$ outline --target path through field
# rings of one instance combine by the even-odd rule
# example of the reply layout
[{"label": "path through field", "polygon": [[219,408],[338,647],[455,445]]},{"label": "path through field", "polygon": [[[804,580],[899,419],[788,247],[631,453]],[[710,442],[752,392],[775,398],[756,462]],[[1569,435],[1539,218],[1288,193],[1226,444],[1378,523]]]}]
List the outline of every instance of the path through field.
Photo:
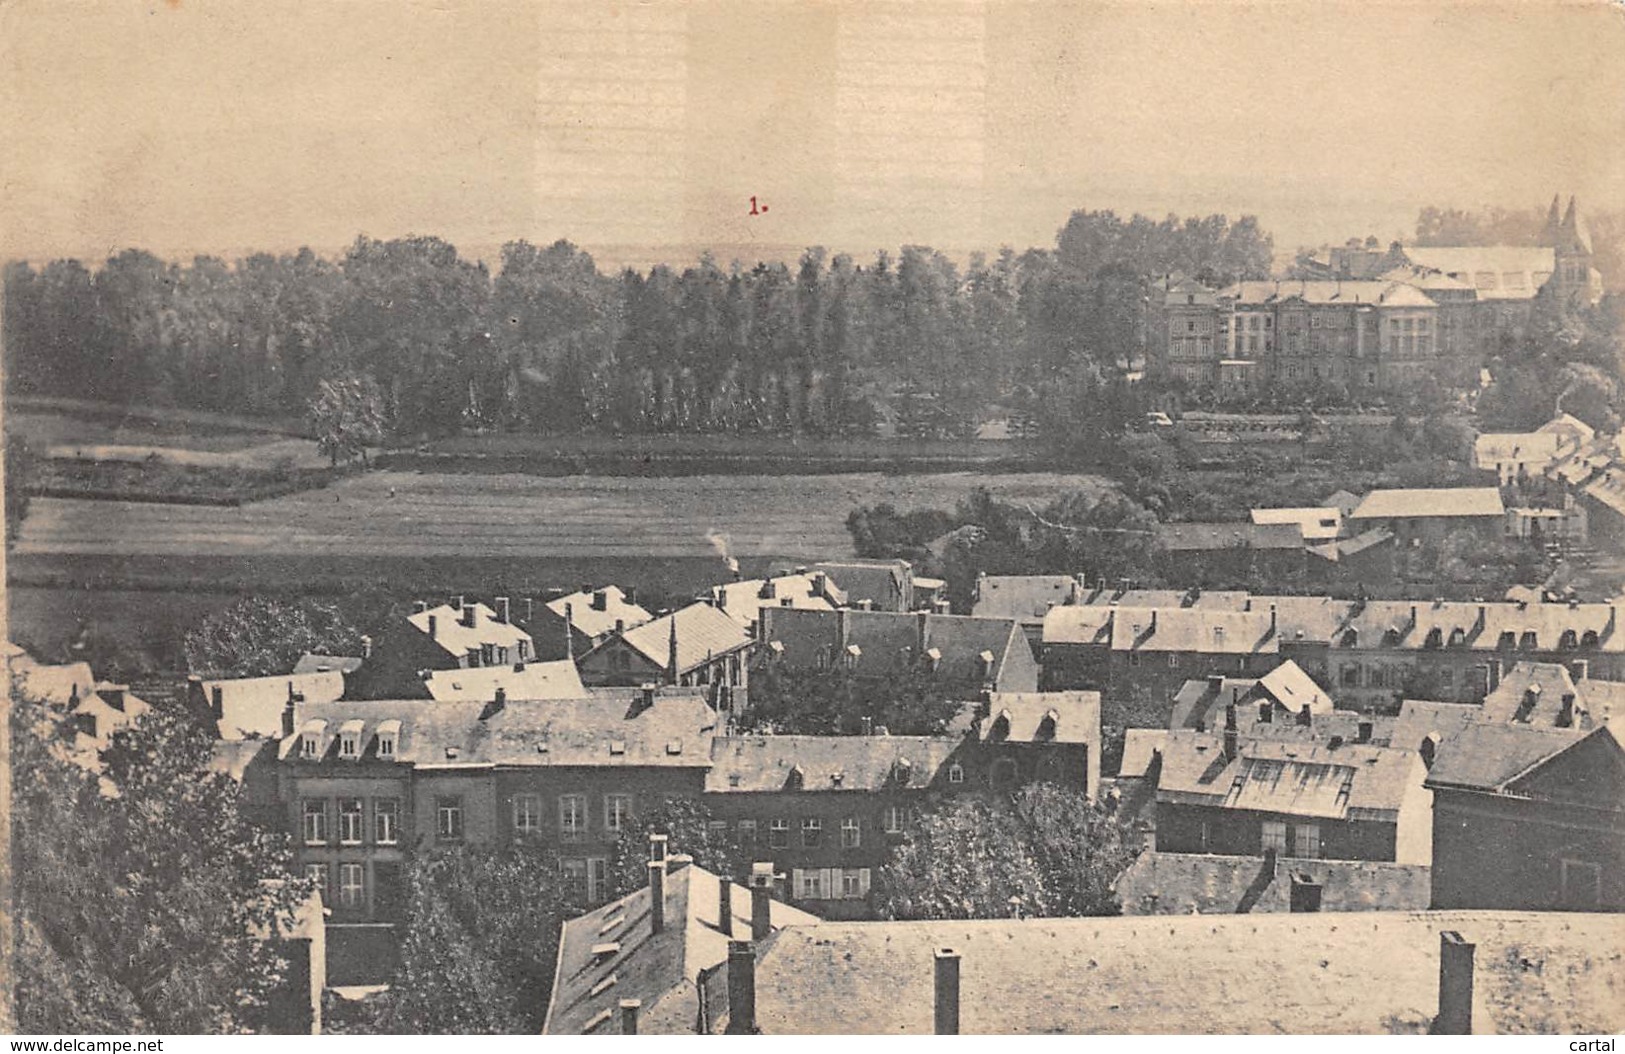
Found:
[{"label": "path through field", "polygon": [[1062,492],[1107,486],[1098,476],[1041,473],[997,475],[958,473],[925,475],[707,476],[677,478],[430,474],[377,472],[347,479],[326,488],[235,508],[36,498],[31,503],[15,550],[17,554],[181,555],[349,555],[419,557],[447,554],[579,557],[604,556],[687,557],[714,552],[707,535],[724,535],[731,554],[815,559],[851,554],[851,543],[843,522],[854,507],[888,501],[901,509],[949,507],[979,484],[1000,495],[1040,505]]}]

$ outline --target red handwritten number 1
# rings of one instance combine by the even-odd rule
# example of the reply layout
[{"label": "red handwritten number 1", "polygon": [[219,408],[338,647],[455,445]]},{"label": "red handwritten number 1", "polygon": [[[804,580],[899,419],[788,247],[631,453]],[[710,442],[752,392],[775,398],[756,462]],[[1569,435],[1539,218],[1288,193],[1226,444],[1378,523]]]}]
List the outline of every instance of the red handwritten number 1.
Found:
[{"label": "red handwritten number 1", "polygon": [[768,211],[768,206],[764,204],[758,206],[757,197],[753,195],[750,198],[751,207],[749,215],[756,215],[764,213]]}]

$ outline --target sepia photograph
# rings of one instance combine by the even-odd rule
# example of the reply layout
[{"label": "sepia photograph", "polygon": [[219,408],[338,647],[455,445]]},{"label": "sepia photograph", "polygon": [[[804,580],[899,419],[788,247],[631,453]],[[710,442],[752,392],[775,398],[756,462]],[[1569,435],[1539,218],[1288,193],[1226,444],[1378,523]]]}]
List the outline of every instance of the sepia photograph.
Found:
[{"label": "sepia photograph", "polygon": [[10,687],[0,725],[0,1027],[13,1051],[189,1054],[230,1035],[335,1036],[379,1050],[408,1036],[1101,1036],[1117,1052],[1146,1037],[1345,1037],[1525,1035],[1554,1051],[1613,1051],[1625,1006],[1625,2],[1579,0],[0,0],[0,361],[4,523],[0,635]]}]

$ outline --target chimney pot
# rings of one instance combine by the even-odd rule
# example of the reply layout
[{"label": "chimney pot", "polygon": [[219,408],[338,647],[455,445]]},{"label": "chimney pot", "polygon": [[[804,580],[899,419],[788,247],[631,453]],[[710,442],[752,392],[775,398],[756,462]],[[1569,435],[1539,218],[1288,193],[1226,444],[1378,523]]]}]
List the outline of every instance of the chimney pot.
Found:
[{"label": "chimney pot", "polygon": [[465,604],[462,609],[462,616],[461,620],[463,625],[468,628],[474,627],[476,619],[476,609],[474,604]]},{"label": "chimney pot", "polygon": [[621,1022],[621,1032],[625,1035],[636,1035],[638,1031],[638,1016],[642,1001],[638,999],[621,999],[619,1003]]},{"label": "chimney pot", "polygon": [[285,704],[282,714],[281,726],[283,738],[291,737],[295,730],[295,702],[291,697]]},{"label": "chimney pot", "polygon": [[651,833],[649,841],[649,860],[664,863],[668,855],[669,836],[663,833]]},{"label": "chimney pot", "polygon": [[647,866],[649,880],[651,932],[655,934],[663,933],[665,918],[665,863],[663,859],[648,861]]},{"label": "chimney pot", "polygon": [[1297,725],[1304,727],[1311,727],[1313,719],[1310,704],[1304,703],[1297,717]]},{"label": "chimney pot", "polygon": [[496,620],[501,623],[506,624],[510,622],[510,616],[511,612],[510,603],[510,598],[505,596],[500,596],[495,598]]},{"label": "chimney pot", "polygon": [[1371,720],[1365,719],[1359,721],[1357,725],[1357,735],[1356,742],[1362,744],[1369,743],[1372,739],[1374,728],[1374,724]]},{"label": "chimney pot", "polygon": [[752,865],[750,884],[752,901],[751,936],[754,941],[765,940],[771,931],[771,907],[774,878],[773,864],[769,862],[758,862]]},{"label": "chimney pot", "polygon": [[1439,1010],[1432,1029],[1433,1034],[1450,1035],[1469,1035],[1472,1031],[1472,1013],[1475,945],[1464,940],[1459,931],[1441,931],[1439,990]]},{"label": "chimney pot", "polygon": [[362,655],[362,659],[370,659],[372,655],[373,643],[373,638],[369,635],[363,635],[360,640]]},{"label": "chimney pot", "polygon": [[940,1035],[958,1035],[960,1030],[960,954],[952,948],[942,947],[935,950],[934,995],[934,1033]]},{"label": "chimney pot", "polygon": [[438,620],[436,615],[430,614],[428,617],[428,633],[431,639],[437,639]]},{"label": "chimney pot", "polygon": [[719,893],[719,929],[722,934],[731,938],[733,934],[733,910],[732,901],[733,883],[727,875],[718,875]]},{"label": "chimney pot", "polygon": [[726,1030],[727,1034],[747,1035],[756,1033],[755,967],[755,951],[751,941],[734,940],[729,942],[728,971],[729,1022]]}]

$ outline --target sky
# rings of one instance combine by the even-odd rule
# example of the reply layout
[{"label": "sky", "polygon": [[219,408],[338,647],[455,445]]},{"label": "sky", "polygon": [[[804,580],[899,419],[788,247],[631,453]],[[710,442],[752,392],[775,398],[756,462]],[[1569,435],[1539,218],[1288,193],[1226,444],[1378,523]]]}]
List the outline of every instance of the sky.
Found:
[{"label": "sky", "polygon": [[1625,4],[1601,2],[1198,2],[678,0],[434,0],[4,0],[0,23],[0,255],[96,259],[130,245],[171,257],[310,247],[336,253],[355,238],[434,234],[493,262],[502,241],[571,239],[609,264],[689,261],[708,246],[722,259],[793,256],[807,244],[864,254],[880,247],[927,243],[955,253],[1048,245],[1072,208],[1258,216],[1282,247],[1408,235],[1421,205],[1544,207],[1554,193],[1578,195],[1582,209],[1625,209]]}]

